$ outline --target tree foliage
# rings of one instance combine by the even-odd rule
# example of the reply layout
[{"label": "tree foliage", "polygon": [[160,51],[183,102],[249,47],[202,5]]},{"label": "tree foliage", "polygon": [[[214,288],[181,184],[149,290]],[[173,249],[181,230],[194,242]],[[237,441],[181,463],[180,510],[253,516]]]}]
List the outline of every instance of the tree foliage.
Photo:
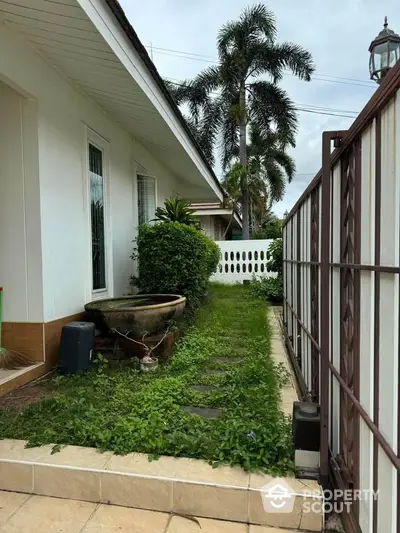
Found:
[{"label": "tree foliage", "polygon": [[272,213],[268,212],[266,217],[262,223],[260,230],[253,234],[252,237],[254,239],[277,239],[282,238],[282,222],[277,216]]},{"label": "tree foliage", "polygon": [[[302,80],[310,81],[314,68],[311,54],[300,46],[290,42],[278,43],[275,16],[265,5],[260,3],[245,9],[236,21],[227,22],[220,30],[217,40],[218,64],[205,69],[193,79],[184,81],[178,85],[167,83],[178,104],[187,104],[190,115],[189,123],[199,143],[213,164],[214,162],[214,149],[219,141],[223,168],[228,168],[235,152],[239,152],[241,165],[247,165],[247,128],[250,123],[264,139],[277,131],[281,148],[295,145],[295,136],[297,129],[297,117],[294,105],[288,95],[278,84],[281,80],[285,71],[289,71]],[[240,183],[244,215],[243,228],[245,238],[248,238],[248,206],[247,176]],[[278,177],[277,167],[270,161],[266,168],[273,174],[271,179],[274,183]]]}]

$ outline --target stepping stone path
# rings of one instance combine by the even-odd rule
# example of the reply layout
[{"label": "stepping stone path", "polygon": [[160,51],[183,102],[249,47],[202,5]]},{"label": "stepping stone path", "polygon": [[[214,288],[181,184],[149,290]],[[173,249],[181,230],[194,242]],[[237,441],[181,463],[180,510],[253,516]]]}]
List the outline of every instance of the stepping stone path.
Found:
[{"label": "stepping stone path", "polygon": [[215,357],[214,356],[213,361],[221,363],[236,364],[240,363],[242,360],[242,358],[240,357]]},{"label": "stepping stone path", "polygon": [[221,410],[217,408],[202,408],[190,406],[183,406],[182,409],[187,412],[191,414],[195,414],[203,417],[209,419],[213,419],[217,418],[220,414]]},{"label": "stepping stone path", "polygon": [[203,393],[219,391],[220,389],[219,387],[210,385],[194,385],[190,386],[190,389]]},{"label": "stepping stone path", "polygon": [[[241,357],[216,356],[212,360],[218,363],[227,363],[227,369],[206,369],[202,374],[203,376],[224,375],[229,369],[228,365],[233,364],[237,364],[243,361]],[[220,408],[202,408],[191,406],[182,406],[181,409],[188,413],[198,415],[208,419],[217,419],[221,412]],[[218,386],[208,385],[200,385],[191,385],[190,389],[200,392],[204,394],[221,390]]]},{"label": "stepping stone path", "polygon": [[207,369],[201,374],[205,376],[216,375],[222,375],[226,373],[226,370],[218,369]]}]

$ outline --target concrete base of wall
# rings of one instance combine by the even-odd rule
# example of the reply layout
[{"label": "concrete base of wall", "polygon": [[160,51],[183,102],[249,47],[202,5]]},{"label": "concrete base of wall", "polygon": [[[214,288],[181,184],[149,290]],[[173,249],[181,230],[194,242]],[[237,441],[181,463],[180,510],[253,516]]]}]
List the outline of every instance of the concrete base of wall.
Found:
[{"label": "concrete base of wall", "polygon": [[0,397],[38,378],[47,372],[46,366],[44,362],[40,362],[38,363],[34,363],[30,366],[15,370],[7,371],[9,370],[0,370]]},{"label": "concrete base of wall", "polygon": [[[0,444],[0,490],[23,492],[33,494],[157,511],[280,528],[321,532],[323,525],[322,505],[318,505],[313,512],[307,512],[307,507],[316,502],[322,504],[324,494],[316,481],[300,480],[291,477],[280,479],[266,475],[246,472],[238,467],[221,466],[214,468],[204,461],[185,458],[163,457],[151,462],[146,454],[130,454],[126,456],[117,456],[110,452],[100,453],[96,449],[73,446],[67,446],[53,454],[51,445],[34,448],[25,448],[25,441],[3,440]],[[289,488],[286,497],[291,500],[290,510],[278,512],[272,508],[272,512],[264,508],[265,490],[273,486],[280,488],[282,483]]]},{"label": "concrete base of wall", "polygon": [[63,326],[72,321],[78,321],[82,319],[83,313],[79,313],[56,320],[44,323],[29,323],[7,322],[3,324],[3,336],[2,343],[5,348],[16,351],[25,355],[32,361],[32,365],[25,368],[16,370],[11,372],[4,372],[0,377],[0,397],[15,389],[47,373],[58,361],[60,337]]}]

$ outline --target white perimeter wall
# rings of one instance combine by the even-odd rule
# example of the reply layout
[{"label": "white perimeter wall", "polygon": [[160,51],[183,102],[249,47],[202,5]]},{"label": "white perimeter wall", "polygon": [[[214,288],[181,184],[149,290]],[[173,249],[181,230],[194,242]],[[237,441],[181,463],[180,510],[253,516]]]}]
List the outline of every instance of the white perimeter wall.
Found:
[{"label": "white perimeter wall", "polygon": [[275,277],[278,275],[274,272],[269,272],[268,267],[268,263],[270,256],[268,249],[273,240],[269,239],[261,240],[253,240],[223,241],[216,241],[220,249],[221,253],[220,263],[217,268],[217,272],[212,276],[212,281],[230,284],[240,283],[254,278],[267,277]]},{"label": "white perimeter wall", "polygon": [[[38,171],[40,176],[40,207],[41,231],[36,227],[37,245],[42,240],[43,306],[40,300],[40,286],[37,290],[34,313],[30,308],[27,286],[23,276],[24,264],[21,260],[13,273],[13,282],[6,278],[7,283],[18,296],[18,303],[7,305],[6,321],[50,321],[82,311],[83,304],[91,299],[91,267],[87,177],[87,127],[104,139],[108,147],[109,186],[108,211],[111,230],[109,246],[112,251],[112,280],[109,295],[121,295],[126,291],[133,266],[130,256],[137,226],[136,193],[136,161],[157,178],[157,204],[162,205],[165,197],[180,191],[175,178],[151,155],[93,102],[75,89],[73,85],[50,65],[13,30],[4,24],[0,28],[0,79],[27,97],[27,102],[38,109],[37,123],[38,129],[39,161],[23,168],[30,172]],[[19,169],[7,186],[7,199],[1,189],[1,208],[5,203],[17,223],[14,238],[22,239],[24,230],[19,216],[22,212],[21,199],[21,163]],[[33,159],[35,152],[35,138],[30,134],[25,140],[25,149]],[[40,246],[30,252],[40,267]],[[35,198],[33,219],[38,220],[39,200]],[[35,274],[35,282],[41,283],[40,269]],[[32,192],[32,199],[39,190],[37,183]],[[1,253],[7,252],[0,241]],[[11,242],[4,240],[9,248]]]}]

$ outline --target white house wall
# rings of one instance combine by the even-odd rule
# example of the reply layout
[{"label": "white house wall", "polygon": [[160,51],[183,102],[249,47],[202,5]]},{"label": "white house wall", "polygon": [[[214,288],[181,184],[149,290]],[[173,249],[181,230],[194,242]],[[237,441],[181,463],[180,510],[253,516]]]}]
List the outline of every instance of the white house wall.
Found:
[{"label": "white house wall", "polygon": [[[183,129],[165,96],[161,94],[159,88],[127,36],[125,32],[112,14],[105,2],[99,2],[95,0],[78,0],[79,4],[94,24],[101,35],[132,77],[146,94],[153,105],[179,141],[192,162],[205,178],[217,197],[222,200],[222,194],[189,136]],[[188,176],[181,176],[188,179]]]},{"label": "white house wall", "polygon": [[[110,294],[121,295],[127,288],[133,264],[129,257],[136,231],[137,220],[136,205],[136,169],[137,163],[157,178],[157,204],[162,205],[165,197],[177,191],[177,181],[165,168],[95,103],[79,92],[13,30],[3,24],[0,28],[0,77],[30,99],[38,102],[38,125],[40,188],[40,201],[43,278],[43,320],[50,321],[80,312],[84,303],[91,299],[91,265],[87,181],[87,132],[88,128],[104,139],[109,147],[108,175],[109,189],[108,207],[111,231],[108,245],[112,251],[112,277]],[[5,319],[23,321],[30,319],[27,309],[13,312]],[[34,151],[34,138],[28,137],[26,151]],[[35,253],[40,257],[40,249]]]},{"label": "white house wall", "polygon": [[4,321],[43,321],[40,223],[38,177],[34,162],[35,154],[30,150],[26,140],[27,134],[34,134],[30,144],[37,145],[37,135],[35,136],[36,111],[34,103],[28,101],[17,92],[0,81],[0,115],[1,119],[0,136],[0,286],[4,286]]}]

